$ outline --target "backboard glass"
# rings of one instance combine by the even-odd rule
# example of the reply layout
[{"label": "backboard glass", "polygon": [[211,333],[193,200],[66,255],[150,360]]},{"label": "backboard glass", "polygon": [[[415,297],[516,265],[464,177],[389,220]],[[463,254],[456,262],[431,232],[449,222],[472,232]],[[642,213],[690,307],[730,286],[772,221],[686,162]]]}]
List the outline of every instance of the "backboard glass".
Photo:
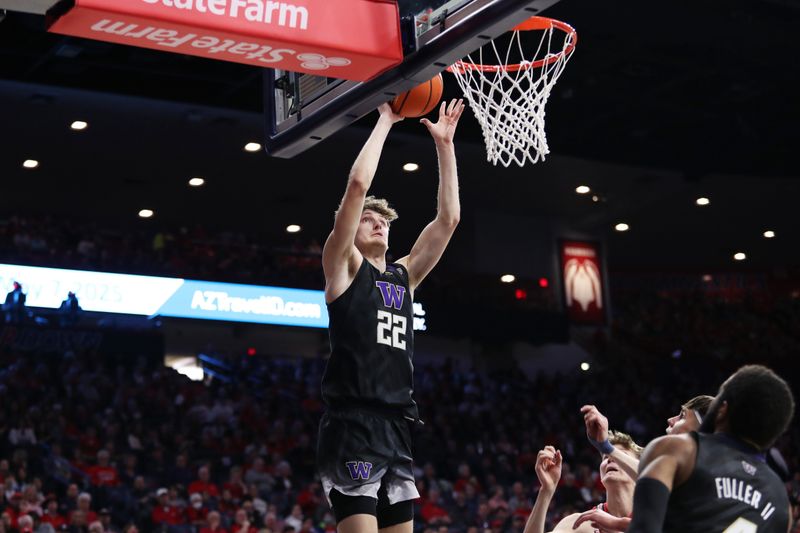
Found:
[{"label": "backboard glass", "polygon": [[500,36],[517,24],[547,9],[560,0],[398,0],[404,59],[400,65],[365,82],[357,82],[278,70],[266,69],[264,77],[266,132],[265,148],[271,156],[290,158],[304,151],[373,110],[383,102],[427,80],[487,42]]}]

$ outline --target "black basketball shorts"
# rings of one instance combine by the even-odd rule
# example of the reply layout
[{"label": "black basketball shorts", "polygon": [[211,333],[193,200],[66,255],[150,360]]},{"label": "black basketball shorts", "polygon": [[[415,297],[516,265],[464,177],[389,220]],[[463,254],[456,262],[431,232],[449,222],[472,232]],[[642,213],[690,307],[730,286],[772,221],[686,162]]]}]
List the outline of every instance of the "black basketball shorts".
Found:
[{"label": "black basketball shorts", "polygon": [[388,416],[368,410],[354,408],[326,412],[321,419],[317,451],[317,464],[325,496],[330,504],[330,493],[333,488],[346,496],[367,496],[378,500],[378,490],[383,486],[390,504],[419,498],[413,475],[412,463],[410,422],[401,416]]}]

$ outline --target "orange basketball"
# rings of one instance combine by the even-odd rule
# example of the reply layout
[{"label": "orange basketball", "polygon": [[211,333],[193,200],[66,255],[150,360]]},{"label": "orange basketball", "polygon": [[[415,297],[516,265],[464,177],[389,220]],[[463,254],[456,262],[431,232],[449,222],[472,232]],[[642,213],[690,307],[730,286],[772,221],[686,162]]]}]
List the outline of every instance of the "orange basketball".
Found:
[{"label": "orange basketball", "polygon": [[420,117],[426,115],[436,107],[441,100],[443,89],[443,80],[441,74],[437,74],[434,78],[410,90],[395,97],[391,103],[391,108],[395,113],[404,117]]}]

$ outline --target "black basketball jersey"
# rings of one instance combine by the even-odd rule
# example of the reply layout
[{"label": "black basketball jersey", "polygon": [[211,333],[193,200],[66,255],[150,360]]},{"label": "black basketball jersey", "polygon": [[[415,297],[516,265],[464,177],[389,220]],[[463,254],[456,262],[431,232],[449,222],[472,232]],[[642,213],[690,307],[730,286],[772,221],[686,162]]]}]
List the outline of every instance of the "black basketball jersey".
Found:
[{"label": "black basketball jersey", "polygon": [[413,399],[413,306],[407,271],[402,265],[388,264],[385,273],[380,271],[364,259],[352,283],[344,293],[328,305],[331,353],[322,382],[322,397],[328,406],[376,407],[402,410],[406,415],[418,420],[416,404]]},{"label": "black basketball jersey", "polygon": [[736,440],[721,434],[705,434],[692,432],[697,444],[697,457],[694,470],[687,481],[673,490],[670,497],[663,531],[679,533],[787,533],[789,502],[785,487],[780,479],[765,462],[764,458]]}]

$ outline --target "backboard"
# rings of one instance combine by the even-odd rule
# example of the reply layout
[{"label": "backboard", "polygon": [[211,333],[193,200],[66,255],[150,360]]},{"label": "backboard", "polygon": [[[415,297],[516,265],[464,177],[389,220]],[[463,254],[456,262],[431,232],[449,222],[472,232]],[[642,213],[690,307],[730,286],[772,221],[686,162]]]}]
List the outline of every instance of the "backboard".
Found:
[{"label": "backboard", "polygon": [[265,148],[271,156],[290,158],[308,149],[373,110],[383,102],[431,78],[456,61],[530,17],[540,13],[560,0],[398,0],[404,59],[401,64],[367,81],[358,82],[272,69],[265,70],[264,81],[266,132]]}]

